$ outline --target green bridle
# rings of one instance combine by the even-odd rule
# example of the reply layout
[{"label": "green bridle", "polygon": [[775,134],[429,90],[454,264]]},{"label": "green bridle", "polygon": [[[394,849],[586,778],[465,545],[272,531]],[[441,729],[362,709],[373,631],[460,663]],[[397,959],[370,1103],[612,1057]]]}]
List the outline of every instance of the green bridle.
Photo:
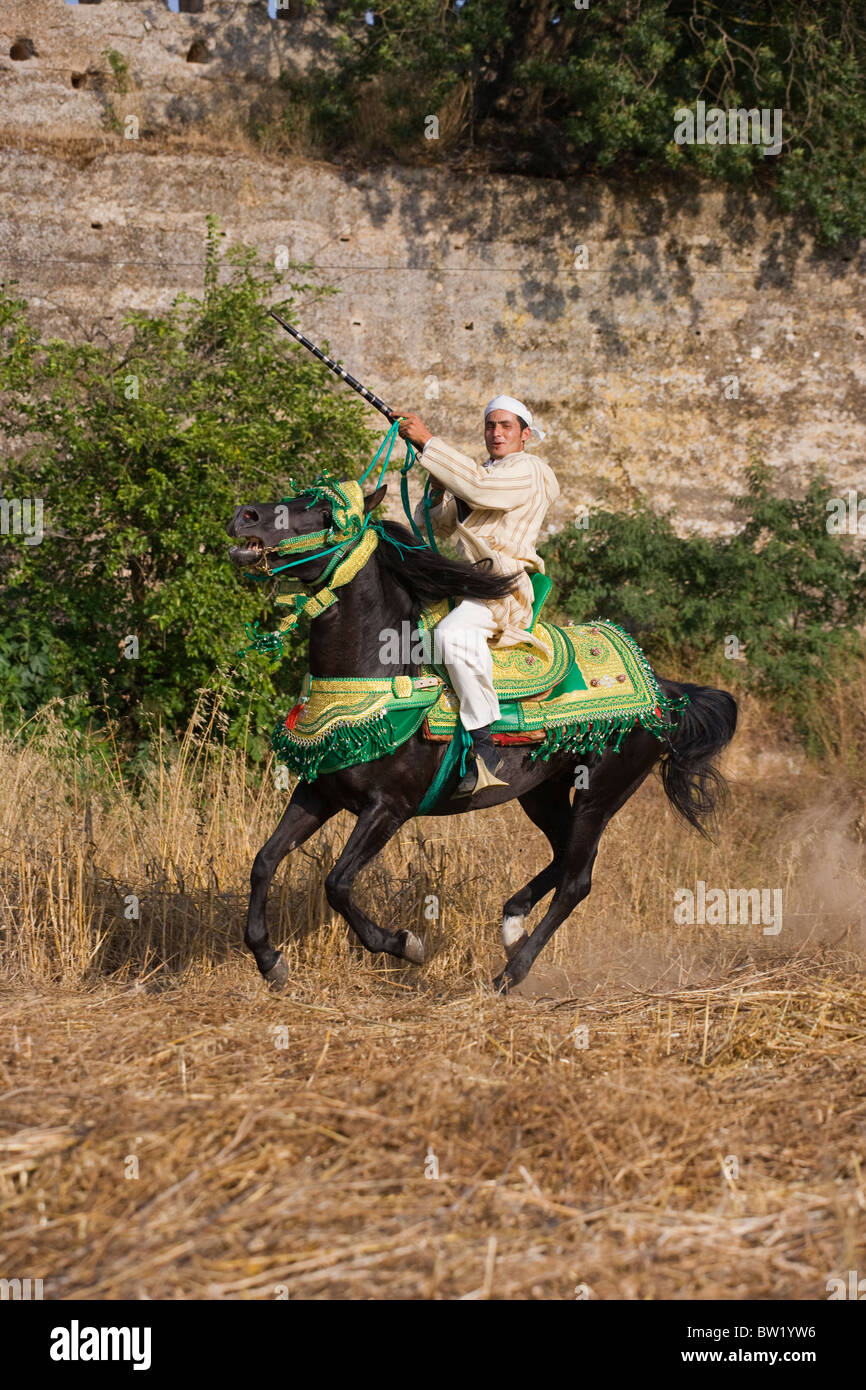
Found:
[{"label": "green bridle", "polygon": [[[358,481],[342,482],[325,469],[307,487],[299,488],[289,479],[290,495],[281,499],[282,504],[308,496],[307,510],[322,502],[330,504],[333,517],[329,528],[286,537],[275,546],[266,548],[257,564],[245,573],[259,583],[314,560],[332,556],[322,573],[316,579],[317,588],[312,594],[292,590],[301,580],[288,577],[280,582],[275,604],[292,609],[273,632],[261,632],[259,622],[244,625],[251,644],[236,653],[243,658],[252,649],[276,662],[285,655],[281,638],[294,630],[303,615],[313,619],[337,602],[335,590],[351,582],[376,549],[380,538],[402,549],[406,548],[385,532],[382,525],[365,512],[365,497],[361,486],[385,452],[376,483],[377,488],[387,468],[399,426],[399,420],[392,425],[375,456]],[[401,471],[401,493],[405,512],[422,549],[427,547],[409,509],[407,475],[417,458],[408,440],[406,458]],[[436,549],[429,517],[429,478],[424,497],[425,523],[431,548]],[[272,565],[270,557],[297,553],[300,557],[282,564]]]},{"label": "green bridle", "polygon": [[[290,609],[274,632],[262,633],[257,622],[245,627],[251,644],[237,653],[242,656],[252,649],[277,661],[284,655],[282,637],[295,629],[302,616],[316,617],[337,601],[336,590],[351,581],[371,556],[378,543],[378,532],[369,525],[369,517],[364,514],[365,498],[358,482],[342,483],[324,471],[310,486],[294,493],[294,497],[310,496],[308,508],[326,500],[332,507],[332,524],[326,529],[287,537],[274,546],[265,550],[256,568],[264,571],[261,575],[249,574],[252,579],[265,580],[320,558],[330,557],[324,570],[316,579],[316,590],[311,593],[295,590],[298,579],[287,578],[281,581],[275,604]],[[271,557],[298,552],[300,558],[274,565]],[[294,499],[282,498],[283,504]]]}]

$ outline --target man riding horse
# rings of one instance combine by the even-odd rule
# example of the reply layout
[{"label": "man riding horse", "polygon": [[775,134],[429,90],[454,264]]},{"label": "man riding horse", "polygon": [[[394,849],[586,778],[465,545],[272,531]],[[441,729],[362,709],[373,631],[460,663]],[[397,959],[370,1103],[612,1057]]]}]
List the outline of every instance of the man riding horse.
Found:
[{"label": "man riding horse", "polygon": [[[438,486],[434,519],[442,530],[453,528],[466,558],[451,560],[397,522],[372,519],[387,490],[383,483],[395,426],[360,480],[340,480],[327,473],[280,501],[239,505],[227,526],[233,562],[259,581],[276,576],[280,623],[273,633],[247,627],[252,649],[277,660],[303,615],[310,619],[308,669],[299,699],[273,732],[272,747],[298,780],[278,825],[254,859],[245,940],[268,984],[283,989],[290,977],[286,959],[270,942],[266,911],[268,890],[279,863],[344,809],[357,819],[324,884],[329,905],[344,917],[366,949],[422,964],[425,944],[406,924],[387,931],[364,912],[353,893],[358,874],[413,817],[454,815],[516,801],[550,841],[551,861],[522,886],[509,885],[501,919],[507,966],[492,982],[498,992],[523,981],[540,951],[589,892],[600,839],[610,820],[658,765],[668,803],[686,822],[704,833],[725,789],[716,761],[736,730],[736,702],[724,691],[659,677],[630,635],[604,616],[567,631],[546,623],[531,637],[534,590],[527,570],[544,570],[534,547],[546,512],[560,491],[550,467],[525,452],[533,417],[521,401],[497,396],[484,411],[488,460],[482,466],[432,435],[416,414],[400,420],[400,434],[422,449],[421,462]],[[401,632],[405,623],[419,632],[444,629],[450,684],[414,654],[387,657],[370,635]],[[397,414],[272,311],[280,323],[393,423]],[[464,772],[467,730],[477,754],[462,801],[447,795]],[[506,734],[501,751],[508,782],[501,780],[490,728],[498,719]],[[387,444],[388,450],[373,492],[361,488]],[[529,914],[552,891],[552,900],[530,935]],[[487,639],[505,650],[493,662]],[[545,652],[520,652],[526,642]],[[589,777],[577,786],[576,767]]]},{"label": "man riding horse", "polygon": [[[544,564],[534,548],[549,507],[560,494],[559,484],[547,462],[524,451],[529,438],[543,438],[525,404],[504,394],[491,400],[484,412],[485,441],[489,456],[481,465],[430,432],[416,413],[403,417],[398,432],[420,450],[419,461],[439,486],[430,489],[430,516],[436,535],[456,534],[460,553],[471,561],[489,560],[491,572],[520,574],[513,592],[504,597],[482,601],[463,599],[438,623],[435,629],[443,660],[460,703],[460,719],[472,738],[472,756],[453,796],[466,796],[492,785],[508,785],[495,775],[503,767],[493,742],[491,725],[500,718],[500,707],[493,683],[493,661],[489,643],[498,648],[528,643],[549,654],[549,649],[529,632],[534,595],[528,569],[544,572]],[[421,503],[415,519],[420,521]]]}]

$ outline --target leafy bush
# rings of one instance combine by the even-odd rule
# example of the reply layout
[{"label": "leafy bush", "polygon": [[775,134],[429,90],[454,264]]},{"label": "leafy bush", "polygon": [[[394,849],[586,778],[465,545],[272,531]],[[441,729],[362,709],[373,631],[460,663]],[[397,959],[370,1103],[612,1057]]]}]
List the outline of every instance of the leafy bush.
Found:
[{"label": "leafy bush", "polygon": [[[357,476],[372,447],[361,405],[343,389],[332,390],[324,368],[277,329],[264,311],[283,275],[258,267],[254,250],[236,246],[221,257],[216,222],[208,220],[205,294],[200,300],[181,295],[164,315],[129,314],[127,340],[108,344],[43,341],[27,321],[26,303],[4,286],[0,300],[0,427],[14,450],[4,466],[3,496],[44,499],[45,534],[41,544],[26,545],[22,536],[7,536],[0,556],[6,592],[0,642],[0,706],[8,719],[20,720],[54,697],[86,696],[70,705],[79,721],[88,705],[119,722],[130,747],[147,738],[157,720],[170,729],[186,727],[200,688],[222,684],[233,738],[241,740],[251,711],[253,726],[266,733],[304,666],[303,639],[297,639],[296,658],[272,675],[260,660],[235,663],[234,655],[245,642],[244,624],[273,613],[260,587],[240,578],[229,560],[225,525],[241,502],[274,500],[285,493],[288,479],[307,480],[325,466],[344,476]],[[299,282],[287,287],[309,301],[327,290]],[[137,660],[122,654],[128,636],[139,638]],[[263,735],[251,747],[260,756],[266,747]],[[291,298],[280,309],[291,320]]]},{"label": "leafy bush", "polygon": [[571,525],[540,548],[554,580],[554,596],[562,612],[576,621],[607,617],[631,631],[655,660],[677,658],[677,675],[689,678],[689,663],[698,659],[722,681],[737,672],[736,679],[768,696],[778,709],[791,716],[809,743],[814,705],[826,683],[852,672],[866,648],[857,626],[866,620],[866,564],[854,539],[832,534],[827,530],[829,486],[816,477],[801,500],[773,496],[766,467],[756,459],[749,469],[747,491],[738,501],[745,523],[732,537],[677,536],[669,515],[655,515],[644,503],[622,514],[599,509],[590,514],[586,528]]}]

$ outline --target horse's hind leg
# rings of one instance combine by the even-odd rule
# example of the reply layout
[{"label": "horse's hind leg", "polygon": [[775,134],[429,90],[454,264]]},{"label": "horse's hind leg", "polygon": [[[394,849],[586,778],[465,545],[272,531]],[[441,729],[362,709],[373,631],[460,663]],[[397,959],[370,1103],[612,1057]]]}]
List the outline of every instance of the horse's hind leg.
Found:
[{"label": "horse's hind leg", "polygon": [[525,978],[536,958],[552,935],[590,890],[592,869],[597,853],[598,843],[606,821],[598,817],[590,819],[580,816],[573,827],[575,835],[566,852],[567,864],[563,871],[549,908],[530,936],[524,936],[510,956],[506,970],[493,982],[496,992],[504,991]]},{"label": "horse's hind leg", "polygon": [[504,971],[494,980],[494,990],[502,992],[525,978],[535,960],[552,935],[590,891],[592,870],[601,836],[608,822],[644,781],[660,754],[660,746],[649,733],[631,735],[621,754],[606,753],[591,775],[587,792],[577,794],[572,814],[561,877],[548,910],[530,936],[518,947]]},{"label": "horse's hind leg", "polygon": [[517,953],[528,939],[525,927],[526,918],[541,899],[559,884],[563,868],[562,858],[569,836],[572,812],[569,797],[572,773],[570,769],[563,778],[543,783],[518,798],[528,817],[547,835],[553,854],[552,862],[504,904],[501,934],[506,956],[510,959]]},{"label": "horse's hind leg", "polygon": [[408,817],[378,799],[366,807],[361,813],[341,855],[325,881],[326,895],[330,905],[346,919],[367,950],[374,953],[386,952],[420,965],[424,961],[423,944],[416,935],[406,930],[391,932],[383,930],[361,911],[353,897],[352,890],[355,879],[364,866],[377,855]]},{"label": "horse's hind leg", "polygon": [[268,935],[266,916],[267,895],[275,872],[283,858],[292,850],[304,842],[334,814],[334,808],[328,804],[314,786],[301,783],[297,787],[276,829],[255,857],[251,873],[251,887],[244,941],[254,955],[259,970],[270,985],[278,989],[284,986],[288,978],[288,968],[282,954],[271,946]]}]

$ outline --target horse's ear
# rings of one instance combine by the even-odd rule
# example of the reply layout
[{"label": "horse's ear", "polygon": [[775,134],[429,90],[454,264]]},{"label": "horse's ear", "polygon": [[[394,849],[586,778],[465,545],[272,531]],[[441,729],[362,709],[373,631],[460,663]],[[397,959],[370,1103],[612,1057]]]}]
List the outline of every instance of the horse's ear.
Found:
[{"label": "horse's ear", "polygon": [[387,484],[383,484],[372,493],[364,497],[364,514],[367,515],[382,502],[387,491]]}]

